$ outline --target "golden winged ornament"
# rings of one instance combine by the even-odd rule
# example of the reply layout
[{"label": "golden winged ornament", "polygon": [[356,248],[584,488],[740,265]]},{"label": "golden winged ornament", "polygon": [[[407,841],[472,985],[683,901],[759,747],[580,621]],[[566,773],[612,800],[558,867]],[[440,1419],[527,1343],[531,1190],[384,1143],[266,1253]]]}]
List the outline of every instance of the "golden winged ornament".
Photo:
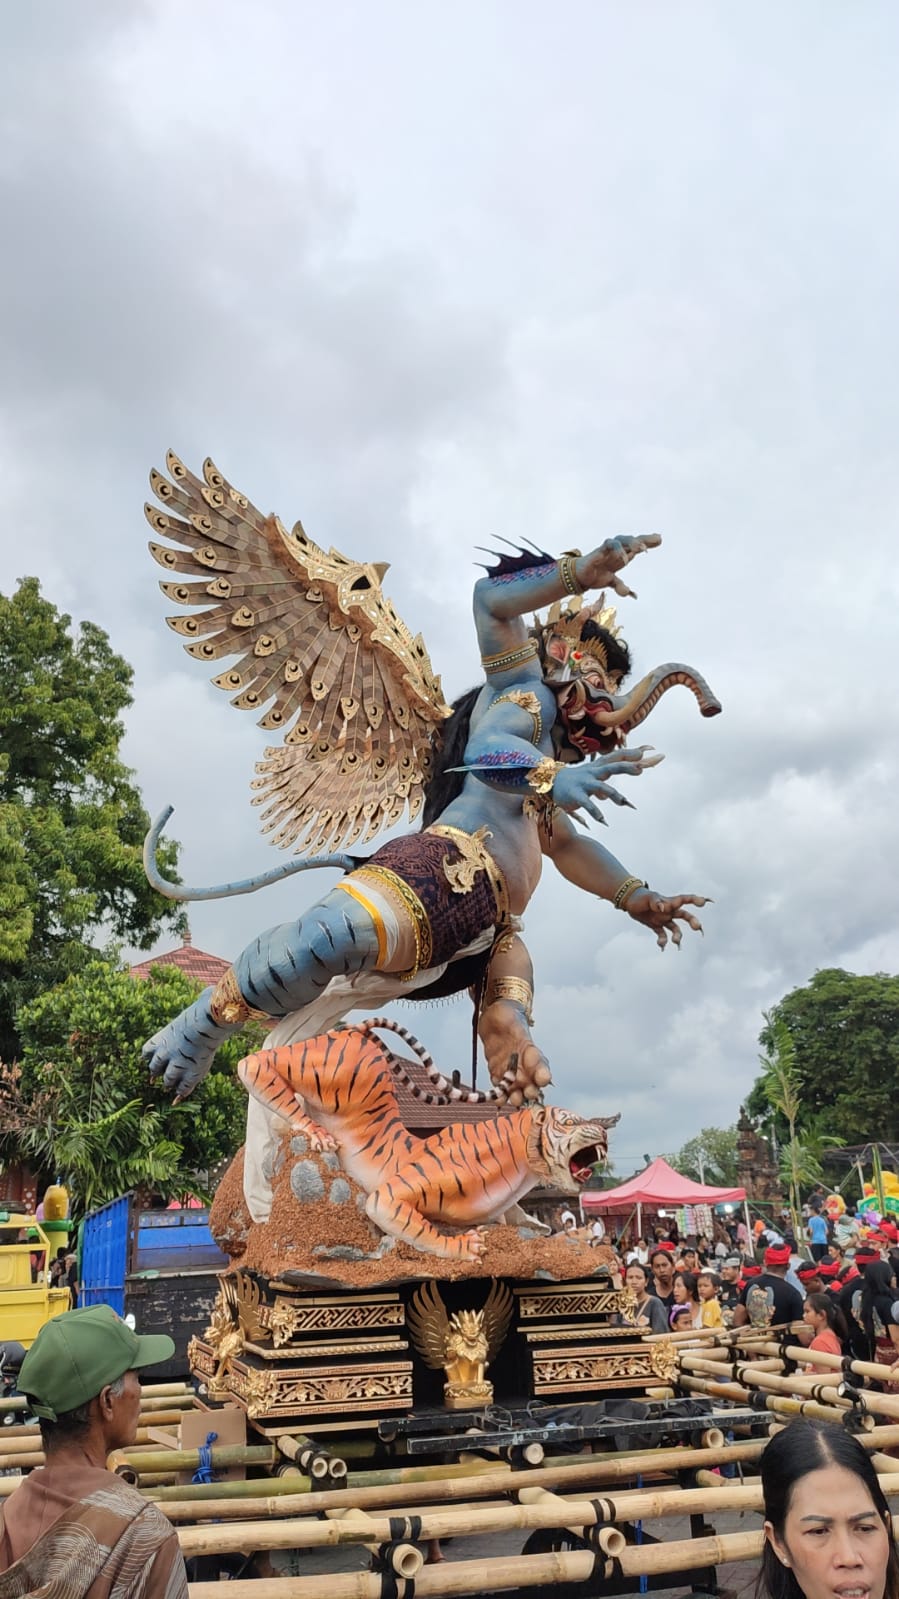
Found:
[{"label": "golden winged ornament", "polygon": [[245,1344],[267,1338],[267,1331],[261,1319],[262,1302],[260,1287],[245,1272],[237,1272],[219,1277],[220,1287],[213,1310],[211,1322],[205,1333],[205,1340],[212,1348],[218,1363],[216,1371],[210,1381],[210,1391],[219,1391],[230,1358],[243,1352]]},{"label": "golden winged ornament", "polygon": [[493,1401],[493,1384],[484,1379],[486,1368],[496,1356],[507,1334],[514,1302],[509,1288],[494,1279],[484,1306],[478,1310],[463,1309],[448,1316],[435,1282],[429,1279],[415,1293],[406,1311],[406,1323],[416,1349],[429,1367],[446,1371],[445,1402],[448,1409],[482,1408]]},{"label": "golden winged ornament", "polygon": [[237,662],[211,679],[239,709],[264,711],[258,725],[283,734],[283,744],[267,749],[256,769],[254,804],[263,807],[263,830],[278,844],[299,854],[367,841],[400,819],[406,806],[413,821],[421,809],[434,729],[450,714],[421,636],[413,636],[380,589],[386,566],[352,562],[335,550],[322,550],[297,522],[289,533],[275,514],[265,517],[206,460],[201,481],[170,451],[166,458],[169,479],[154,470],[149,482],[163,509],[148,503],[144,512],[155,533],[178,547],[150,542],[151,554],[166,570],[198,581],[162,581],[163,594],[194,614],[166,618],[194,658],[211,663],[237,655]]}]

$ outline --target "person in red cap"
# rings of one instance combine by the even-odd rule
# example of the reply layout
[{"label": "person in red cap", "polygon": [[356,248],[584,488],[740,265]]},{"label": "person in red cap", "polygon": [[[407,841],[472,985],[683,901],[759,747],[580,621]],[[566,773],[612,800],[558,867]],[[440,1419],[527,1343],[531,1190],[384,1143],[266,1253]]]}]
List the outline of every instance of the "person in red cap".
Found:
[{"label": "person in red cap", "polygon": [[802,1319],[803,1301],[800,1291],[785,1280],[790,1266],[791,1252],[787,1244],[772,1244],[766,1249],[764,1258],[765,1270],[754,1280],[747,1284],[735,1309],[733,1325],[737,1327],[749,1324],[759,1327],[788,1324]]}]

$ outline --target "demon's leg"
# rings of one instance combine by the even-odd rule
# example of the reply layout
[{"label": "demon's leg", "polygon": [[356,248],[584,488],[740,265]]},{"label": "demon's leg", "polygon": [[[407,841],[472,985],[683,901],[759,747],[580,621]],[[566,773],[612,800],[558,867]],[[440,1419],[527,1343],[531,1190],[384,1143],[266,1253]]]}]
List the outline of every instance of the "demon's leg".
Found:
[{"label": "demon's leg", "polygon": [[498,940],[490,959],[485,997],[478,1028],[492,1082],[497,1086],[509,1070],[515,1072],[515,1084],[509,1096],[509,1104],[519,1106],[525,1101],[541,1100],[544,1087],[552,1080],[547,1060],[532,1039],[530,1031],[533,994],[533,968],[526,946],[518,934],[506,933]]},{"label": "demon's leg", "polygon": [[377,967],[379,950],[377,929],[368,913],[354,898],[337,888],[322,901],[308,910],[299,920],[270,929],[248,946],[215,989],[207,989],[195,1002],[146,1043],[142,1053],[153,1076],[164,1075],[165,1086],[184,1098],[207,1073],[218,1045],[255,1012],[278,1018],[301,1008],[318,998],[334,976],[346,976]]}]

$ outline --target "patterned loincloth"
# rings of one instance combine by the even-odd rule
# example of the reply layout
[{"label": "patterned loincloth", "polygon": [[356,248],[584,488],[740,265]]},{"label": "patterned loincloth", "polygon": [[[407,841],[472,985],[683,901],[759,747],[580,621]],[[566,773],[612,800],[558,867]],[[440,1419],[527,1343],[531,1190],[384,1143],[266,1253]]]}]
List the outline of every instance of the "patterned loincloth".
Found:
[{"label": "patterned loincloth", "polygon": [[453,828],[438,826],[390,841],[382,847],[340,885],[352,893],[356,884],[363,899],[366,882],[380,889],[411,918],[415,935],[416,957],[414,967],[400,975],[408,981],[420,971],[449,961],[486,929],[508,924],[508,895],[504,877],[484,846],[485,830],[472,835]]}]

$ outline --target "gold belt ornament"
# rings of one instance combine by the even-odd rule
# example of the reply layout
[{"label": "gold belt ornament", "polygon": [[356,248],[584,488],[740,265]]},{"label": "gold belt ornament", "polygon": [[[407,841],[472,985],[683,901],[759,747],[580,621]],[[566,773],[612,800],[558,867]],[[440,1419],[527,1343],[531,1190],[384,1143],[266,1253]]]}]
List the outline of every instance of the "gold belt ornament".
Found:
[{"label": "gold belt ornament", "polygon": [[459,861],[444,860],[443,871],[453,893],[462,894],[470,892],[479,873],[484,870],[495,898],[497,927],[507,926],[511,918],[508,889],[504,875],[486,847],[486,840],[492,836],[488,828],[484,827],[471,834],[449,825],[435,824],[425,830],[430,834],[448,839],[455,844],[461,857]]},{"label": "gold belt ornament", "polygon": [[[337,886],[359,900],[372,914],[373,908],[362,896],[354,892],[353,884],[361,884],[363,888],[367,881],[380,890],[410,918],[415,942],[415,963],[409,970],[398,974],[400,981],[408,982],[413,980],[421,970],[429,968],[432,960],[433,938],[428,914],[420,898],[398,874],[385,867],[375,864],[366,864],[358,868]],[[381,945],[381,932],[379,928],[379,961]],[[375,917],[376,927],[381,918]]]}]

